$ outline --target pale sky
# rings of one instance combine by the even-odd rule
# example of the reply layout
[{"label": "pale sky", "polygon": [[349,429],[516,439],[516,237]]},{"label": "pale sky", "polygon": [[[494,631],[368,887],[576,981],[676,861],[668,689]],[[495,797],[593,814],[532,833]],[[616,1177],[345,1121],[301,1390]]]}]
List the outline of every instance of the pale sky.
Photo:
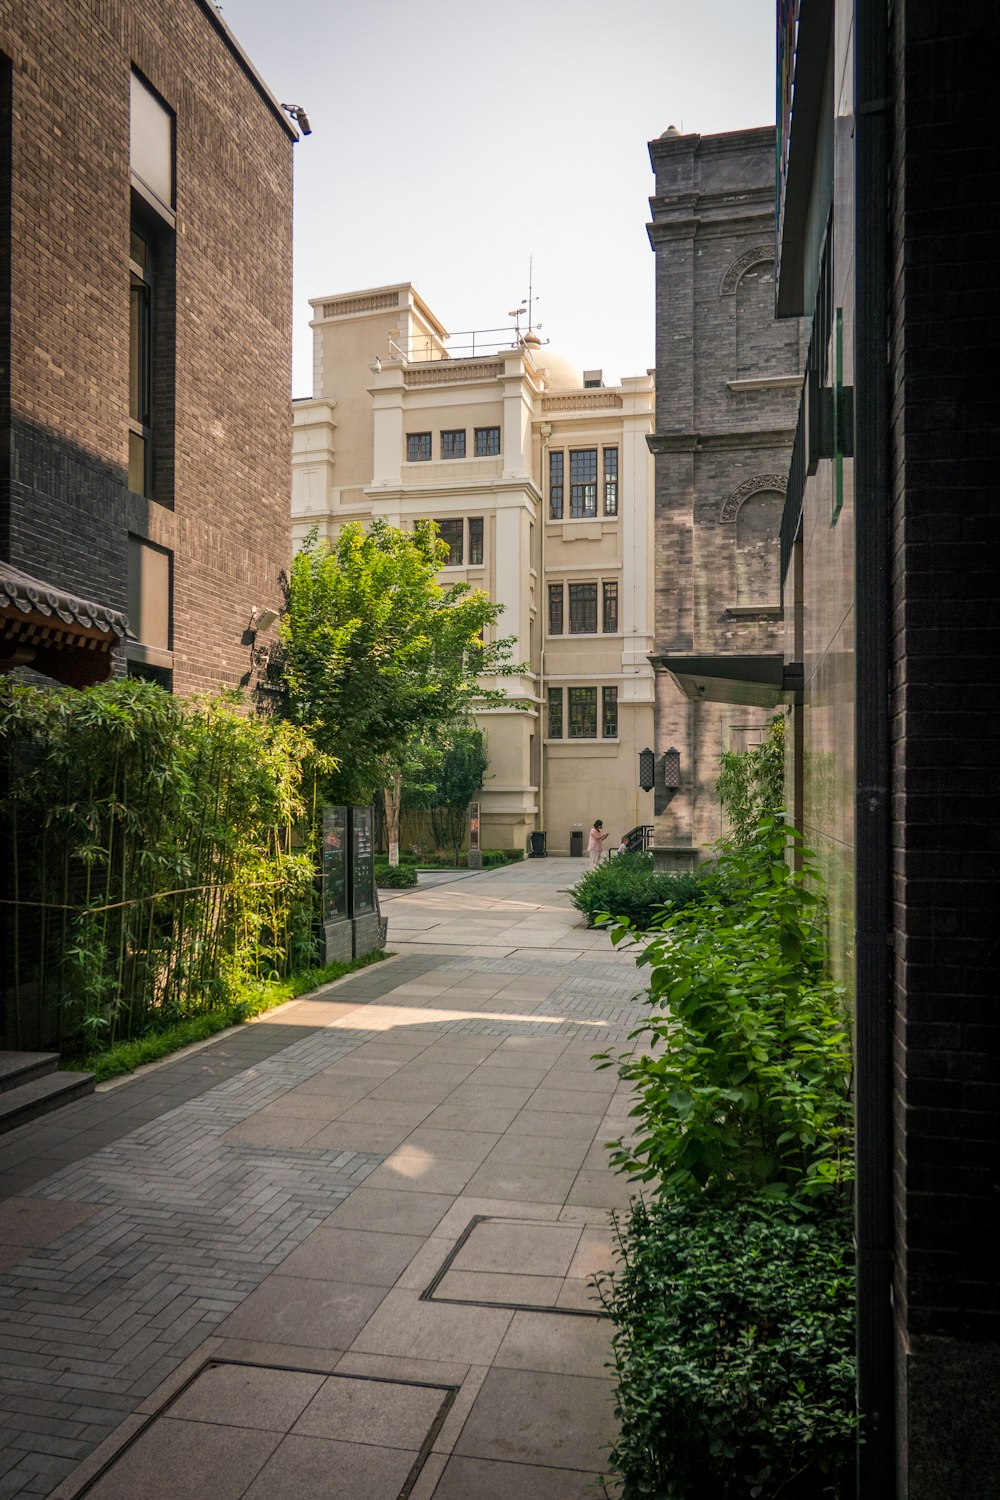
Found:
[{"label": "pale sky", "polygon": [[768,124],[774,121],[774,0],[396,0],[223,0],[223,16],[278,99],[306,107],[314,133],[295,146],[295,396],[311,395],[311,342],[308,299],[410,280],[450,332],[506,325],[508,312],[527,296],[529,256],[534,257],[535,324],[555,351],[582,368],[603,368],[607,384],[646,370],[654,360],[653,261],[645,230],[653,184],[646,144],[671,124],[701,135]]}]

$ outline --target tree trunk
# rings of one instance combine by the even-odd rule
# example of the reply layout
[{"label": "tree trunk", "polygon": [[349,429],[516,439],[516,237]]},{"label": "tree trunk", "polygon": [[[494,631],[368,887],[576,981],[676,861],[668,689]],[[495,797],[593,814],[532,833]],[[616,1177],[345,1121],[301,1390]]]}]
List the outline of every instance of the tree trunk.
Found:
[{"label": "tree trunk", "polygon": [[401,774],[398,770],[393,773],[391,786],[384,788],[384,798],[386,813],[388,848],[388,861],[390,866],[399,866],[399,830],[401,799]]}]

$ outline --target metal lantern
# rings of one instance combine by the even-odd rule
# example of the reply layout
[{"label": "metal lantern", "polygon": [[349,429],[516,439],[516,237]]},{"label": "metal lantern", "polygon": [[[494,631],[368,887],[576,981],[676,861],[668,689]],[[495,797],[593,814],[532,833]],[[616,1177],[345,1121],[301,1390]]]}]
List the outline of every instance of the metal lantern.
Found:
[{"label": "metal lantern", "polygon": [[655,759],[653,751],[648,747],[639,753],[639,788],[647,792],[653,789],[655,777]]},{"label": "metal lantern", "polygon": [[678,789],[680,782],[680,753],[676,748],[672,747],[665,752],[663,759],[663,784],[666,789]]}]

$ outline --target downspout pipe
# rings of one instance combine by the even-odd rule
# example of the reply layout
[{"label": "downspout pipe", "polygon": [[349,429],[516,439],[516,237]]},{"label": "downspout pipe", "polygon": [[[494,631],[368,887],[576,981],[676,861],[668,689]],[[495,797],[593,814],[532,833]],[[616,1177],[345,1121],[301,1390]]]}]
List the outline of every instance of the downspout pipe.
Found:
[{"label": "downspout pipe", "polygon": [[889,715],[891,591],[889,559],[890,467],[890,417],[888,364],[890,97],[888,0],[855,0],[855,335],[856,653],[855,657],[856,843],[855,921],[856,933],[855,1104],[857,1148],[856,1220],[858,1401],[862,1436],[858,1451],[858,1500],[887,1500],[896,1494],[895,1349],[892,1292],[893,1258],[893,1112],[891,964],[890,732]]}]

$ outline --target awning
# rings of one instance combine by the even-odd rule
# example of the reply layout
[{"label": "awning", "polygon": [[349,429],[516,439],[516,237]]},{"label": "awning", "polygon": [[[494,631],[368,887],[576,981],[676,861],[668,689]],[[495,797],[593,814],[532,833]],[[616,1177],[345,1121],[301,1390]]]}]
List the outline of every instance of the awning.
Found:
[{"label": "awning", "polygon": [[0,559],[0,674],[22,665],[69,686],[82,687],[108,679],[112,671],[114,650],[129,632],[126,615],[82,599],[31,576]]},{"label": "awning", "polygon": [[792,700],[803,684],[803,671],[800,663],[786,663],[781,653],[763,655],[673,656],[650,656],[654,669],[668,672],[687,697],[693,701],[706,701],[771,708]]}]

